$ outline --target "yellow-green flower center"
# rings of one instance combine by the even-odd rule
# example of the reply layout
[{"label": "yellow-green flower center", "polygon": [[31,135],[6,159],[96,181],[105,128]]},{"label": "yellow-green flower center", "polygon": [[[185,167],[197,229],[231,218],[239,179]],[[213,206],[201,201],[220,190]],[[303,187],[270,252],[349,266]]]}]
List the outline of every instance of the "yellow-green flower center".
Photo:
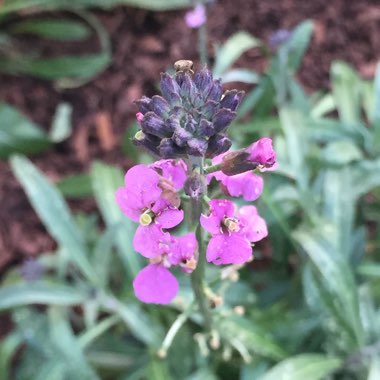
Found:
[{"label": "yellow-green flower center", "polygon": [[139,223],[144,226],[147,226],[151,224],[153,220],[154,214],[151,210],[147,210],[140,216]]},{"label": "yellow-green flower center", "polygon": [[229,232],[238,232],[240,229],[239,225],[238,220],[234,218],[230,218],[226,217],[225,219],[224,217],[223,223],[227,228]]}]

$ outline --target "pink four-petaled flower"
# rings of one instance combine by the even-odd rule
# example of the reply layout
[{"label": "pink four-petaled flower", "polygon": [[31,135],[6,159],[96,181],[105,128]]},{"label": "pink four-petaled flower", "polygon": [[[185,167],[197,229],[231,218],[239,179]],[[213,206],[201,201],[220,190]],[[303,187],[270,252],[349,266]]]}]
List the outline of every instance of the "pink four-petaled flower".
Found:
[{"label": "pink four-petaled flower", "polygon": [[244,206],[235,214],[235,206],[230,200],[215,200],[209,201],[210,211],[208,215],[202,214],[200,220],[201,226],[209,232],[212,236],[207,247],[206,256],[207,261],[216,265],[227,264],[242,264],[250,260],[252,256],[251,242],[256,242],[267,236],[267,227],[265,222],[258,214],[255,206]]},{"label": "pink four-petaled flower", "polygon": [[160,254],[147,266],[140,271],[133,282],[134,291],[137,298],[143,302],[147,303],[166,304],[171,302],[177,294],[179,286],[176,277],[167,269],[173,266],[180,266],[182,270],[188,273],[192,272],[195,268],[196,264],[196,255],[198,248],[196,238],[193,232],[180,237],[172,236],[168,234],[166,242],[162,249]]}]

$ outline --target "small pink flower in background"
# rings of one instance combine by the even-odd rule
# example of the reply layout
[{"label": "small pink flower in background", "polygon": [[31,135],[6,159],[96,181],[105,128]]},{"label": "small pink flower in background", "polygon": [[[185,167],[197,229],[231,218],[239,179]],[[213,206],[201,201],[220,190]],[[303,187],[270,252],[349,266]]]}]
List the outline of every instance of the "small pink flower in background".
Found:
[{"label": "small pink flower in background", "polygon": [[[206,177],[210,182],[213,176],[220,183],[225,194],[235,197],[243,197],[244,200],[249,201],[254,201],[258,199],[262,193],[263,189],[264,183],[262,178],[251,171],[244,172],[236,175],[228,176],[221,171],[213,172]],[[223,158],[228,153],[224,153],[212,159],[212,164],[215,165],[221,162]]]},{"label": "small pink flower in background", "polygon": [[244,206],[239,213],[235,217],[235,206],[230,200],[210,200],[210,211],[209,215],[202,214],[200,220],[201,226],[209,232],[212,236],[208,245],[206,255],[207,261],[211,262],[216,265],[227,264],[242,264],[250,260],[252,256],[251,242],[260,240],[267,235],[266,225],[264,226],[265,222],[262,218],[258,216],[255,206]]},{"label": "small pink flower in background", "polygon": [[160,248],[161,253],[155,257],[149,265],[141,270],[133,281],[133,285],[136,297],[140,300],[147,303],[166,304],[170,303],[175,297],[178,291],[179,286],[176,277],[167,269],[173,266],[180,266],[185,273],[190,273],[195,269],[196,263],[195,255],[198,249],[196,238],[192,232],[180,237],[172,236],[167,234],[165,243]]},{"label": "small pink flower in background", "polygon": [[194,10],[189,11],[186,13],[184,18],[186,23],[189,28],[198,28],[204,24],[205,23],[207,19],[205,7],[203,4],[198,4],[192,9]]}]

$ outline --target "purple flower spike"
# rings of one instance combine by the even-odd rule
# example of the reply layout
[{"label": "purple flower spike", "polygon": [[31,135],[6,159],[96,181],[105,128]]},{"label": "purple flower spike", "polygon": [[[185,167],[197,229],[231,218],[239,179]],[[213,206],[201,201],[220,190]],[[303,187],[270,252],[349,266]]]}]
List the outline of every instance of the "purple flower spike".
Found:
[{"label": "purple flower spike", "polygon": [[[221,183],[223,189],[226,194],[235,197],[240,197],[242,196],[244,200],[249,201],[253,201],[258,199],[262,193],[264,183],[262,178],[251,171],[249,171],[236,175],[228,176],[221,171],[213,172],[206,177],[210,182],[213,176],[217,181]],[[215,165],[221,162],[225,154],[223,154],[216,157],[212,160],[212,164]]]},{"label": "purple flower spike", "polygon": [[194,9],[190,11],[185,14],[185,19],[186,25],[190,28],[198,28],[203,25],[206,21],[207,18],[205,9],[204,5],[200,4],[197,4]]},{"label": "purple flower spike", "polygon": [[246,150],[249,154],[248,160],[257,163],[266,167],[272,167],[276,162],[276,154],[273,148],[272,143],[272,139],[265,137],[260,139],[256,142],[247,148]]},{"label": "purple flower spike", "polygon": [[260,240],[267,235],[267,231],[265,222],[258,214],[255,206],[243,206],[235,218],[235,208],[233,203],[228,200],[210,200],[210,211],[209,215],[202,214],[200,220],[201,226],[209,232],[212,236],[208,245],[206,253],[207,261],[211,262],[216,265],[227,264],[242,264],[250,260],[252,256],[251,242]]},{"label": "purple flower spike", "polygon": [[123,212],[131,219],[136,222],[138,222],[141,215],[146,209],[150,209],[154,203],[160,198],[162,191],[159,187],[160,176],[152,169],[142,164],[141,165],[137,165],[128,170],[125,176],[125,187],[119,188],[116,192],[116,201]]},{"label": "purple flower spike", "polygon": [[169,304],[176,296],[179,287],[178,282],[174,275],[165,267],[159,264],[150,264],[139,272],[133,282],[134,291],[137,298],[141,301],[146,303],[165,304]]}]

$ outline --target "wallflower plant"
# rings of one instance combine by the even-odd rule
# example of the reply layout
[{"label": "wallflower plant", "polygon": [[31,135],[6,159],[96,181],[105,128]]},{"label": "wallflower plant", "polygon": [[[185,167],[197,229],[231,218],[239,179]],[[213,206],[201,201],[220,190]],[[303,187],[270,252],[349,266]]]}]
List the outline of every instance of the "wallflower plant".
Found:
[{"label": "wallflower plant", "polygon": [[[116,201],[125,216],[139,224],[133,239],[133,245],[136,252],[147,259],[147,265],[137,275],[133,282],[135,296],[144,303],[169,304],[176,296],[180,285],[171,270],[175,267],[190,275],[194,296],[208,328],[212,322],[209,310],[210,293],[205,283],[205,264],[218,265],[241,265],[251,261],[254,255],[253,245],[268,235],[265,219],[261,218],[255,206],[251,204],[238,208],[231,197],[240,197],[249,202],[257,200],[263,191],[263,180],[257,172],[273,169],[276,163],[276,156],[270,138],[263,138],[244,149],[236,151],[231,150],[232,143],[227,134],[227,129],[236,116],[236,112],[243,96],[243,91],[233,90],[223,92],[220,79],[215,80],[206,67],[193,74],[191,61],[180,61],[175,64],[177,70],[174,75],[162,73],[160,85],[162,96],[156,94],[151,98],[144,96],[136,102],[139,111],[136,116],[141,129],[134,137],[134,143],[145,148],[159,159],[151,165],[138,164],[126,172],[124,186],[116,191]],[[209,198],[208,189],[214,178],[220,185],[218,195]],[[177,230],[184,222],[186,233],[179,236]]]}]

